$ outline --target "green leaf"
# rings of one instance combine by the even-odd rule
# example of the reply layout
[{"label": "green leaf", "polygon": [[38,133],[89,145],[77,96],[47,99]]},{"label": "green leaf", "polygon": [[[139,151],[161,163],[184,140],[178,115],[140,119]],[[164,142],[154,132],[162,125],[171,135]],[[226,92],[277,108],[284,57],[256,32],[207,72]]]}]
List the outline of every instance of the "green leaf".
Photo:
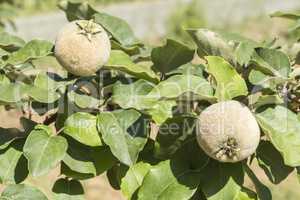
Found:
[{"label": "green leaf", "polygon": [[1,184],[15,184],[20,183],[25,180],[28,174],[27,165],[27,163],[22,151],[23,142],[25,141],[21,140],[18,140],[20,141],[13,142],[8,148],[4,150],[0,150],[0,180]]},{"label": "green leaf", "polygon": [[278,50],[274,49],[260,48],[258,48],[252,58],[251,62],[253,63],[262,70],[275,76],[280,77],[286,78],[288,77],[290,72],[291,72],[291,67],[288,56],[282,52]]},{"label": "green leaf", "polygon": [[278,17],[285,18],[289,19],[296,20],[300,19],[300,14],[298,13],[296,13],[286,12],[277,11],[273,13],[269,16],[274,17]]},{"label": "green leaf", "polygon": [[96,109],[101,105],[104,103],[104,99],[100,99],[100,100],[92,96],[90,96],[82,94],[78,94],[78,93],[74,91],[70,91],[68,94],[68,96],[69,100],[75,103],[78,107],[84,109],[89,108],[93,109],[92,108]]},{"label": "green leaf", "polygon": [[16,103],[21,101],[26,95],[25,95],[28,90],[27,86],[22,84],[16,83],[11,83],[9,84],[1,84],[0,87],[0,101],[10,103]]},{"label": "green leaf", "polygon": [[204,99],[209,100],[213,99],[213,89],[209,83],[203,78],[197,76],[191,75],[174,75],[164,81],[161,81],[158,85],[153,88],[151,92],[147,95],[149,99],[151,99],[155,98],[159,100],[160,99],[174,99],[174,100],[183,95],[192,94],[192,98],[187,99],[191,101]]},{"label": "green leaf", "polygon": [[55,91],[56,90],[61,86],[58,82],[48,76],[48,74],[44,73],[38,73],[34,81],[34,86],[47,90]]},{"label": "green leaf", "polygon": [[147,163],[141,162],[130,167],[125,176],[121,181],[121,190],[123,194],[127,199],[131,199],[133,195],[142,184],[144,178],[150,169],[151,167],[151,165]]},{"label": "green leaf", "polygon": [[188,32],[191,36],[195,42],[197,44],[198,48],[197,52],[199,56],[203,58],[206,56],[220,56],[234,64],[238,62],[241,65],[248,64],[250,58],[256,47],[261,46],[257,43],[249,39],[236,34],[228,33],[214,32],[210,30],[206,29],[198,29],[194,30],[188,30]]},{"label": "green leaf", "polygon": [[46,196],[38,189],[32,186],[21,184],[17,185],[11,185],[7,186],[0,196],[0,200],[48,200]]},{"label": "green leaf", "polygon": [[90,146],[102,146],[102,143],[100,135],[97,129],[97,117],[88,113],[85,113],[79,112],[70,116],[66,121],[64,127],[64,133],[72,137],[83,144]]},{"label": "green leaf", "polygon": [[[138,192],[138,199],[146,200],[165,199],[184,199],[188,200],[194,195],[200,182],[200,177],[203,169],[208,163],[209,159],[203,151],[199,147],[195,138],[187,141],[176,153],[171,160],[166,160],[151,168],[147,175],[145,177],[141,187]],[[192,156],[186,156],[188,155],[194,155]]]},{"label": "green leaf", "polygon": [[147,108],[152,106],[152,99],[151,99],[147,96],[146,95],[153,89],[155,85],[154,84],[144,80],[138,80],[133,83],[127,84],[123,84],[120,82],[115,83],[113,87],[113,94],[111,98],[112,102],[116,103],[117,104],[121,107],[125,109],[132,108],[134,108],[138,110],[142,110],[147,109]]},{"label": "green leaf", "polygon": [[193,196],[197,189],[199,182],[199,173],[186,169],[182,170],[177,168],[171,164],[170,160],[166,160],[168,161],[164,161],[150,169],[149,173],[145,177],[142,185],[138,193],[138,199],[145,200],[168,199],[188,199]]},{"label": "green leaf", "polygon": [[138,110],[143,111],[151,115],[154,121],[159,124],[163,123],[167,118],[172,117],[172,108],[176,105],[176,101],[162,100],[157,99],[146,95],[156,86],[152,83],[148,82],[144,80],[139,80],[135,82],[130,84],[123,84],[119,82],[115,83],[113,89],[113,95],[111,98],[112,102],[116,103],[121,107],[125,109],[134,108]]},{"label": "green leaf", "polygon": [[27,89],[27,95],[31,97],[33,99],[38,102],[44,103],[48,103],[47,104],[56,102],[60,97],[59,93],[58,93],[54,91],[49,90],[51,89],[47,89],[41,88],[36,86],[26,85]]},{"label": "green leaf", "polygon": [[277,106],[274,108],[269,108],[261,113],[255,114],[261,127],[264,132],[269,138],[274,146],[280,153],[283,157],[285,165],[289,166],[294,167],[300,166],[300,156],[298,152],[300,151],[300,124],[296,114],[286,108],[282,106]]},{"label": "green leaf", "polygon": [[94,18],[95,22],[101,25],[112,35],[113,39],[120,43],[123,46],[133,46],[139,44],[140,44],[140,42],[136,37],[133,32],[131,28],[126,21],[108,14],[101,12],[97,12],[94,16]]},{"label": "green leaf", "polygon": [[251,70],[248,78],[251,84],[260,86],[263,88],[270,89],[274,91],[277,91],[277,85],[285,83],[287,80],[286,78],[280,77],[272,76],[265,74],[262,72],[258,70],[252,69],[254,70]]},{"label": "green leaf", "polygon": [[263,95],[260,93],[256,93],[252,95],[250,95],[248,96],[249,102],[249,106],[250,104],[253,109],[258,109],[258,108],[266,105],[270,105],[283,104],[284,102],[283,98],[282,98],[278,95]]},{"label": "green leaf", "polygon": [[238,63],[242,65],[248,65],[255,50],[252,44],[250,44],[246,42],[241,42],[236,48],[234,52],[234,54],[236,58]]},{"label": "green leaf", "polygon": [[[63,159],[63,161],[72,171],[92,177],[96,176],[101,174],[112,167],[116,162],[116,158],[112,154],[108,147],[92,147],[84,145],[71,138],[67,137],[68,144],[68,148],[67,153]],[[77,178],[76,176],[72,178]]]},{"label": "green leaf", "polygon": [[58,179],[54,184],[52,191],[54,193],[54,197],[53,200],[71,200],[69,199],[76,200],[85,200],[83,187],[79,181],[75,180],[71,180],[60,178],[62,179]]},{"label": "green leaf", "polygon": [[271,182],[275,184],[278,184],[284,180],[294,169],[291,167],[285,165],[282,157],[280,154],[269,141],[261,141],[259,146],[256,152],[256,157],[258,161],[259,165],[265,172]]},{"label": "green leaf", "polygon": [[182,65],[176,69],[166,74],[169,75],[181,74],[186,75],[193,75],[198,76],[204,78],[203,71],[204,73],[205,66],[203,64],[197,65],[191,63],[187,63],[187,64]]},{"label": "green leaf", "polygon": [[130,166],[136,163],[139,154],[142,150],[147,142],[147,138],[149,130],[148,126],[149,122],[149,119],[147,119],[138,112],[134,110],[119,110],[111,112],[103,112],[98,115],[98,128],[102,134],[103,140],[110,148],[113,154],[124,164]]},{"label": "green leaf", "polygon": [[226,62],[223,58],[214,56],[209,56],[205,57],[208,63],[207,68],[208,73],[210,73],[215,79],[217,83],[216,93],[215,95],[218,99],[220,101],[233,99],[235,97],[248,94],[248,91],[247,86],[245,81],[228,62]]},{"label": "green leaf", "polygon": [[55,168],[64,157],[66,153],[68,145],[66,139],[61,136],[52,136],[43,129],[37,129],[37,128],[31,132],[27,139],[23,148],[24,154],[28,161],[28,167],[29,171],[32,176],[40,176],[46,174],[51,170]]},{"label": "green leaf", "polygon": [[5,50],[9,51],[16,50],[24,46],[25,45],[25,41],[22,39],[16,36],[15,36],[3,31],[1,31],[0,34],[0,47],[4,49]]},{"label": "green leaf", "polygon": [[156,83],[159,79],[157,75],[152,71],[150,67],[144,66],[137,64],[135,64],[127,54],[122,51],[117,50],[113,50],[111,53],[110,58],[107,64],[106,63],[107,68],[120,71],[128,74],[141,79]]},{"label": "green leaf", "polygon": [[23,47],[17,51],[11,54],[6,62],[12,65],[19,65],[26,62],[30,61],[30,60],[39,58],[44,57],[52,53],[53,44],[47,41],[41,40],[33,40],[29,42]]},{"label": "green leaf", "polygon": [[151,55],[154,66],[155,69],[163,73],[167,73],[179,67],[180,66],[189,62],[193,59],[195,51],[187,46],[176,41],[171,39],[168,39],[166,44],[164,46],[155,48],[152,51]]},{"label": "green leaf", "polygon": [[[243,183],[244,173],[241,163],[232,164],[222,163],[211,160],[209,164],[202,172],[201,181],[201,187],[207,199],[208,200],[233,200],[240,193],[241,189]],[[208,181],[212,179],[214,181]]]},{"label": "green leaf", "polygon": [[259,200],[272,200],[272,196],[271,192],[268,187],[263,184],[256,176],[253,171],[248,167],[250,166],[244,165],[244,169],[247,174],[253,183],[255,187],[257,194]]}]

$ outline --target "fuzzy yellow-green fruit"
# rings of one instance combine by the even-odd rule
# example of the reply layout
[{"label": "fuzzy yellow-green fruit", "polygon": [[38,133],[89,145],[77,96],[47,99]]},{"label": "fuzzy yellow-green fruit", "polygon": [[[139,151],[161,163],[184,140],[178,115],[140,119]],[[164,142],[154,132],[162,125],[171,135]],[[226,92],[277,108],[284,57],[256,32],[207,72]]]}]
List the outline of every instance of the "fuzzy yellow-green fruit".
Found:
[{"label": "fuzzy yellow-green fruit", "polygon": [[222,162],[237,162],[246,159],[256,151],[260,140],[260,129],[256,120],[249,108],[237,101],[230,100],[232,101],[226,101],[214,104],[205,109],[200,115],[197,122],[197,140],[199,145],[206,153],[206,154],[215,159]]},{"label": "fuzzy yellow-green fruit", "polygon": [[69,72],[75,75],[80,76],[88,76],[92,75],[102,67],[108,60],[110,55],[111,49],[111,44],[108,35],[104,29],[100,25],[95,23],[91,21],[83,20],[77,20],[70,23],[63,27],[57,36],[55,43],[55,56],[60,64]]}]

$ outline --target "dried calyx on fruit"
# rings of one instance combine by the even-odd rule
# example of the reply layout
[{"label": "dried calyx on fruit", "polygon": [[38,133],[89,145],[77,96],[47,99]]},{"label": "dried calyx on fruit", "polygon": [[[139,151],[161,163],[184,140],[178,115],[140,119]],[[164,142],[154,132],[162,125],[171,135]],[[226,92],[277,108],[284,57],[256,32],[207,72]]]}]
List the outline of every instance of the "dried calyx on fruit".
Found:
[{"label": "dried calyx on fruit", "polygon": [[257,121],[248,108],[244,105],[236,101],[226,101],[211,105],[200,114],[197,124],[197,139],[201,148],[211,157],[222,162],[237,162],[245,159],[255,152],[260,140],[260,130]]},{"label": "dried calyx on fruit", "polygon": [[69,72],[75,75],[82,76],[88,76],[92,75],[97,71],[108,61],[110,54],[111,48],[111,44],[108,35],[104,29],[98,24],[92,21],[82,20],[78,20],[72,22],[68,24],[61,30],[57,36],[55,43],[55,56],[61,65]]}]

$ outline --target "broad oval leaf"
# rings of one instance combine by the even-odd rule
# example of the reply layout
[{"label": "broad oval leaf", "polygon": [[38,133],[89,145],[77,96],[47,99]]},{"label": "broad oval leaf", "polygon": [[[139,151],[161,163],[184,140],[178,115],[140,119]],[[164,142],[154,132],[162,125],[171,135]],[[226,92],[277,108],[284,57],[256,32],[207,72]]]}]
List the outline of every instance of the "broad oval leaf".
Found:
[{"label": "broad oval leaf", "polygon": [[98,115],[98,128],[102,135],[103,140],[110,148],[113,154],[124,164],[130,166],[136,163],[139,154],[143,149],[147,141],[147,137],[149,132],[149,119],[145,118],[142,114],[134,110],[118,110],[111,112],[103,112]]},{"label": "broad oval leaf", "polygon": [[28,161],[28,167],[29,171],[32,176],[40,176],[46,174],[51,170],[56,167],[59,163],[64,157],[66,153],[68,145],[66,139],[61,136],[52,136],[46,131],[42,129],[37,129],[32,131],[26,140],[23,150],[24,154]]},{"label": "broad oval leaf", "polygon": [[17,51],[11,54],[6,62],[12,65],[18,65],[24,63],[33,59],[44,57],[52,53],[53,44],[47,41],[41,40],[33,40],[29,42],[23,47]]},{"label": "broad oval leaf", "polygon": [[16,83],[12,83],[8,84],[0,84],[0,101],[8,103],[13,103],[20,102],[25,96],[25,95],[28,90],[27,86],[22,84]]},{"label": "broad oval leaf", "polygon": [[147,200],[170,199],[174,199],[187,200],[191,198],[196,191],[199,184],[199,172],[188,169],[181,169],[179,170],[175,168],[178,166],[173,166],[170,160],[166,160],[151,168],[147,175],[145,177],[141,187],[138,192],[138,199],[143,200]]},{"label": "broad oval leaf", "polygon": [[24,46],[25,45],[25,41],[22,39],[16,36],[15,36],[3,31],[1,31],[0,34],[0,47],[4,49],[9,51],[16,50]]},{"label": "broad oval leaf", "polygon": [[102,146],[101,136],[100,135],[97,129],[97,117],[88,113],[79,112],[70,116],[66,121],[64,127],[64,133],[70,136],[83,144],[90,146]]},{"label": "broad oval leaf", "polygon": [[98,99],[92,96],[85,95],[83,94],[79,94],[76,92],[72,90],[73,91],[68,92],[68,96],[69,100],[75,103],[77,107],[84,109],[89,108],[93,109],[91,108],[97,109],[98,107],[104,103],[104,99]]},{"label": "broad oval leaf", "polygon": [[194,96],[188,96],[190,101],[203,99],[208,100],[212,100],[214,99],[213,94],[213,89],[211,85],[205,79],[198,76],[190,75],[175,75],[165,80],[160,82],[159,84],[154,87],[150,93],[148,93],[147,98],[152,99],[154,98],[158,100],[166,98],[167,99],[176,99],[181,96],[183,95],[187,95],[191,94]]},{"label": "broad oval leaf", "polygon": [[205,57],[208,63],[207,66],[207,70],[215,79],[217,83],[216,93],[215,95],[218,99],[220,101],[229,100],[233,98],[238,96],[247,95],[248,91],[247,86],[245,81],[229,63],[222,58],[221,57],[213,56],[209,56]]},{"label": "broad oval leaf", "polygon": [[257,43],[249,39],[244,37],[237,34],[229,33],[214,32],[210,30],[206,29],[195,29],[197,30],[190,29],[192,30],[187,30],[195,42],[197,44],[198,48],[197,52],[200,57],[211,56],[220,56],[224,58],[230,62],[234,64],[238,63],[241,65],[248,65],[255,48],[261,46]]},{"label": "broad oval leaf", "polygon": [[299,155],[300,147],[300,124],[297,115],[283,106],[277,106],[274,108],[269,108],[261,113],[255,114],[261,127],[264,132],[269,138],[274,146],[280,153],[283,157],[285,164],[292,167],[296,167],[300,165],[300,153]]},{"label": "broad oval leaf", "polygon": [[259,68],[264,71],[278,77],[288,78],[290,71],[291,73],[291,65],[289,59],[287,55],[280,51],[275,49],[259,48],[258,48],[250,61],[254,64]]},{"label": "broad oval leaf", "polygon": [[126,21],[125,21],[121,19],[102,12],[98,12],[93,16],[96,23],[100,24],[111,34],[113,38],[117,41],[123,46],[127,47],[129,46],[133,46],[139,44],[141,44],[134,34],[131,28]]},{"label": "broad oval leaf", "polygon": [[140,64],[136,64],[131,60],[130,56],[123,52],[124,51],[116,50],[112,50],[109,61],[106,65],[107,68],[120,71],[128,74],[138,78],[147,80],[154,83],[158,82],[159,79],[157,75],[152,71],[150,67],[141,65]]},{"label": "broad oval leaf", "polygon": [[121,183],[121,190],[123,194],[127,199],[131,199],[133,195],[142,184],[144,178],[150,169],[151,167],[151,165],[147,163],[141,162],[130,167],[127,172],[125,176],[122,178]]},{"label": "broad oval leaf", "polygon": [[32,186],[21,184],[17,184],[19,185],[11,185],[7,186],[0,196],[0,200],[48,200],[48,198],[38,189]]},{"label": "broad oval leaf", "polygon": [[167,73],[179,67],[180,66],[189,62],[193,59],[195,51],[187,46],[176,41],[171,39],[168,39],[165,45],[161,47],[154,48],[151,53],[151,56],[154,66],[155,69],[163,73]]},{"label": "broad oval leaf", "polygon": [[71,180],[60,178],[62,179],[58,179],[54,184],[52,191],[54,193],[53,198],[53,200],[85,200],[84,194],[84,190],[82,185],[81,184],[78,180]]}]

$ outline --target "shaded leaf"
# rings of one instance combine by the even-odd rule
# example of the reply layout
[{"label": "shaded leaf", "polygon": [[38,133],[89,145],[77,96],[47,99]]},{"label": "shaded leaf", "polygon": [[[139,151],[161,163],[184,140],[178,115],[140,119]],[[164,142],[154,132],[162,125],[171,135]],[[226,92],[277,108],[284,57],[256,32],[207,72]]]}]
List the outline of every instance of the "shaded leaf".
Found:
[{"label": "shaded leaf", "polygon": [[194,50],[189,48],[189,47],[174,40],[170,39],[168,39],[166,44],[164,46],[155,48],[152,51],[151,56],[154,66],[155,69],[163,73],[167,73],[179,67],[180,66],[189,62],[193,59],[194,55]]},{"label": "shaded leaf", "polygon": [[111,112],[103,112],[98,115],[98,128],[102,135],[103,140],[110,148],[113,154],[124,164],[130,166],[134,164],[137,160],[139,154],[142,150],[147,142],[147,138],[149,130],[148,126],[149,120],[147,119],[138,112],[134,110],[119,110]]},{"label": "shaded leaf", "polygon": [[72,137],[83,144],[90,146],[101,146],[102,144],[101,138],[99,133],[97,129],[97,117],[88,113],[79,112],[70,116],[66,121],[64,127],[64,133]]},{"label": "shaded leaf", "polygon": [[0,180],[1,184],[15,184],[20,183],[25,180],[28,174],[27,165],[26,159],[23,156],[22,148],[24,140],[20,140],[22,141],[13,142],[7,149],[3,150],[0,151],[0,169],[1,167],[0,174]]},{"label": "shaded leaf", "polygon": [[268,187],[263,184],[256,176],[252,170],[246,165],[244,165],[244,169],[247,174],[253,183],[255,187],[259,200],[272,200],[272,196],[271,192]]},{"label": "shaded leaf", "polygon": [[52,191],[54,194],[54,200],[71,200],[69,199],[76,200],[85,200],[83,187],[79,181],[75,180],[69,180],[61,178],[62,179],[58,179],[54,184]]},{"label": "shaded leaf", "polygon": [[25,137],[27,135],[22,135],[22,133],[19,129],[13,128],[4,128],[0,127],[0,150],[2,150],[6,148],[15,140],[19,138]]},{"label": "shaded leaf", "polygon": [[256,157],[258,161],[259,165],[265,172],[269,179],[272,183],[278,184],[286,178],[294,169],[285,165],[282,157],[279,152],[275,149],[271,143],[267,141],[261,141],[259,146],[256,152]]},{"label": "shaded leaf", "polygon": [[[235,198],[241,191],[243,182],[244,174],[243,169],[241,163],[232,164],[222,163],[211,160],[209,164],[202,172],[201,181],[201,187],[203,192],[208,200],[231,200]],[[207,181],[209,180],[215,180],[213,181]]]},{"label": "shaded leaf", "polygon": [[[67,153],[63,159],[63,161],[72,171],[92,177],[96,176],[101,174],[112,167],[116,163],[116,158],[112,154],[108,147],[92,147],[84,145],[78,142],[71,138],[67,137],[68,144],[68,148]],[[76,177],[70,176],[76,178]]]}]

